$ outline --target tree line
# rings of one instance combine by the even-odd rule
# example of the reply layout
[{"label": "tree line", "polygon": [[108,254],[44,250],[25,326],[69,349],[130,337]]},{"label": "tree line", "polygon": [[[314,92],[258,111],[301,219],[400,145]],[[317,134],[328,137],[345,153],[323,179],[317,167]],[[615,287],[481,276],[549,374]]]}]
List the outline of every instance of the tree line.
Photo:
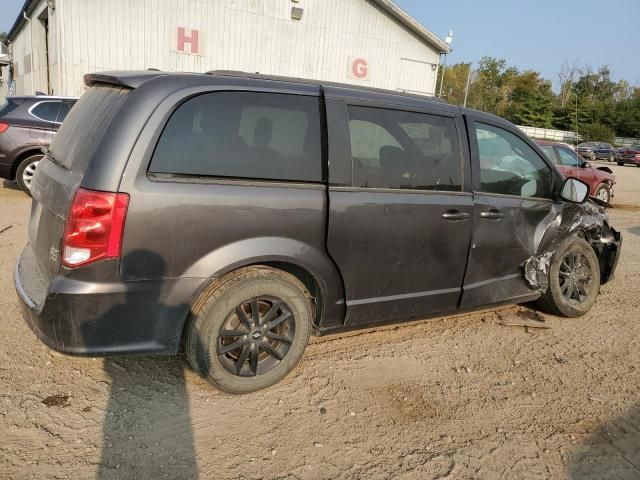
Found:
[{"label": "tree line", "polygon": [[[542,77],[539,72],[528,70],[520,71],[503,60],[485,56],[471,74],[468,91],[467,106],[503,117],[518,125],[573,131],[577,131],[584,141],[600,141],[613,143],[615,136],[640,138],[640,87],[633,87],[625,80],[613,82],[608,65],[594,70],[589,67],[580,68],[575,64],[563,63],[558,76],[559,93],[554,92],[550,81]],[[463,106],[468,77],[471,65],[467,63],[458,63],[445,69],[442,97],[450,103]],[[436,92],[440,90],[440,75]]]}]

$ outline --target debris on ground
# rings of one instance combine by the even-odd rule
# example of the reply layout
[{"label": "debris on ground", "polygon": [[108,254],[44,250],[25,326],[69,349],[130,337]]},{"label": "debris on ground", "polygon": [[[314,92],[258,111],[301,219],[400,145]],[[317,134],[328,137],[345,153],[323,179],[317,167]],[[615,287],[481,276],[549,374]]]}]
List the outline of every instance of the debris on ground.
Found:
[{"label": "debris on ground", "polygon": [[65,407],[70,405],[68,401],[70,397],[67,395],[62,395],[58,394],[49,396],[42,400],[42,403],[48,407],[56,407],[60,406]]}]

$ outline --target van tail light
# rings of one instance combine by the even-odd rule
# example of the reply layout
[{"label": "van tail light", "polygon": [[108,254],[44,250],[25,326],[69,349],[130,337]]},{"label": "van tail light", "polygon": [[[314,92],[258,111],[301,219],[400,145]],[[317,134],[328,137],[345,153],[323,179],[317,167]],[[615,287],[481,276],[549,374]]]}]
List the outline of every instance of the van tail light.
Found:
[{"label": "van tail light", "polygon": [[102,259],[120,258],[122,239],[129,200],[129,195],[125,193],[116,193],[95,191],[79,188],[74,195],[66,222],[64,234],[62,241],[62,264],[67,267],[72,268],[86,265]]},{"label": "van tail light", "polygon": [[0,134],[4,133],[8,129],[10,125],[5,121],[0,121]]}]

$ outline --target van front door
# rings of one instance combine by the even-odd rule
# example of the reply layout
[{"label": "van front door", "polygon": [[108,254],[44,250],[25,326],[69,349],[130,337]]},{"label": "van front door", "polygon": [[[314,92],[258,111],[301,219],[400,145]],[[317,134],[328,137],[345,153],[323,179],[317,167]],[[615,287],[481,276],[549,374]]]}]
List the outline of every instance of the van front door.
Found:
[{"label": "van front door", "polygon": [[468,117],[473,160],[478,174],[474,179],[474,192],[475,206],[473,236],[464,283],[461,305],[464,309],[512,301],[526,300],[538,294],[525,281],[523,271],[525,261],[536,254],[547,227],[557,215],[553,208],[552,189],[554,176],[552,168],[533,147],[515,131],[509,131],[506,125],[491,124],[489,119],[474,121]]},{"label": "van front door", "polygon": [[470,242],[474,199],[465,184],[468,175],[466,143],[461,141],[462,126],[453,107],[443,105],[443,110],[407,110],[379,104],[348,104],[328,99],[330,149],[329,154],[330,181],[329,198],[328,250],[341,272],[345,288],[347,327],[414,318],[433,313],[455,310],[458,305]]}]

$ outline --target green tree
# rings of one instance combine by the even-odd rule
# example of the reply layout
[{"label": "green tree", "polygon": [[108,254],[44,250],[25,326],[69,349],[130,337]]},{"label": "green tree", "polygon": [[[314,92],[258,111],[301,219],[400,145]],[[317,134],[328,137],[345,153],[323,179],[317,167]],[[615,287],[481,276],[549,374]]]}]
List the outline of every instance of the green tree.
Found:
[{"label": "green tree", "polygon": [[553,109],[554,95],[550,82],[540,77],[538,72],[530,71],[526,71],[515,75],[510,79],[509,91],[508,106],[504,114],[506,118],[515,123],[521,125],[544,128],[551,128],[553,125]]},{"label": "green tree", "polygon": [[[470,65],[465,63],[458,63],[445,68],[444,73],[444,81],[442,93],[442,97],[450,103],[457,105],[463,105],[464,101],[464,97],[467,79],[469,71]],[[440,84],[442,77],[439,76],[436,88],[436,92],[440,92]]]},{"label": "green tree", "polygon": [[611,128],[606,125],[599,123],[592,124],[588,124],[583,126],[579,133],[581,136],[583,141],[596,141],[603,142],[614,143],[615,137],[615,131]]}]

